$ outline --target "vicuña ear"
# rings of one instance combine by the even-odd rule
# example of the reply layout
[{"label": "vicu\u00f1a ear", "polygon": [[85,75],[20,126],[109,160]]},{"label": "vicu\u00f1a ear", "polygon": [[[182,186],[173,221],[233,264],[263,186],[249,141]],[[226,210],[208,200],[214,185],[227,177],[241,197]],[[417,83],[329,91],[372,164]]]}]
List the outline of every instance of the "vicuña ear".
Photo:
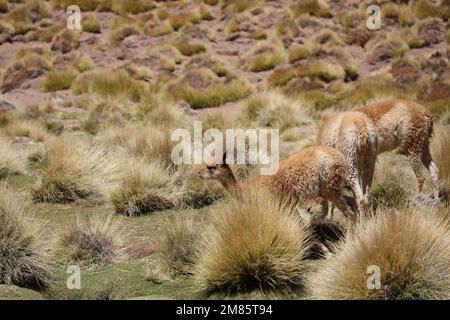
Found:
[{"label": "vicu\u00f1a ear", "polygon": [[222,164],[226,164],[227,152],[228,151],[225,151],[222,157]]}]

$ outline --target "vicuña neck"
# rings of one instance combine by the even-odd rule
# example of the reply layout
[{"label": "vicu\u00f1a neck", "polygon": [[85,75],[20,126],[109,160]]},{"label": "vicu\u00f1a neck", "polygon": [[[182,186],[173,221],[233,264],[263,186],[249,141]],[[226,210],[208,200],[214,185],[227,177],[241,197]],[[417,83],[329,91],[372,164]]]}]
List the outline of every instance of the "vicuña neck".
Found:
[{"label": "vicu\u00f1a neck", "polygon": [[219,180],[222,185],[227,191],[228,192],[233,194],[239,191],[239,185],[237,181],[235,176],[230,167],[226,168],[228,169],[226,175],[224,176]]}]

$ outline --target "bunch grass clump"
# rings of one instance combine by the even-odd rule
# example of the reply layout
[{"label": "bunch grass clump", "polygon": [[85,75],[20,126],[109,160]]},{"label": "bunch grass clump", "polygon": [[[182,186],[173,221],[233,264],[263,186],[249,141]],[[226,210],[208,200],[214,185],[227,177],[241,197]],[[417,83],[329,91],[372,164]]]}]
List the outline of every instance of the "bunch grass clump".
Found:
[{"label": "bunch grass clump", "polygon": [[245,102],[243,108],[241,109],[240,116],[243,121],[249,123],[254,123],[259,126],[264,127],[278,128],[282,132],[289,128],[300,126],[306,122],[304,121],[308,118],[306,114],[307,109],[303,106],[301,102],[293,98],[288,97],[278,90],[272,90],[250,96]]},{"label": "bunch grass clump", "polygon": [[43,225],[34,218],[34,213],[28,199],[24,194],[12,192],[3,182],[0,187],[0,284],[14,285],[31,288],[42,289],[47,288],[51,281],[51,264],[46,251],[45,242],[43,238]]},{"label": "bunch grass clump", "polygon": [[25,157],[21,154],[19,150],[14,149],[5,139],[0,139],[0,154],[2,155],[0,159],[0,180],[6,178],[12,174],[18,174],[26,172],[26,165],[27,165]]},{"label": "bunch grass clump", "polygon": [[38,181],[33,190],[33,199],[37,202],[64,203],[86,198],[97,196],[101,197],[106,195],[117,179],[117,165],[110,153],[100,145],[90,145],[82,141],[72,137],[62,135],[47,145],[43,162],[43,168],[38,175]]},{"label": "bunch grass clump", "polygon": [[76,78],[71,87],[72,91],[76,94],[87,93],[97,93],[106,97],[124,97],[133,101],[138,101],[145,91],[144,86],[140,82],[130,78],[130,77],[125,70],[94,70],[82,74]]},{"label": "bunch grass clump", "polygon": [[177,81],[169,84],[168,91],[174,99],[186,101],[192,108],[205,108],[220,105],[232,101],[236,101],[249,95],[254,91],[254,87],[247,79],[236,76],[231,76],[225,81],[221,79],[211,70],[207,68],[202,68],[190,71],[186,73],[184,77]]},{"label": "bunch grass clump", "polygon": [[103,266],[123,260],[125,256],[124,248],[125,234],[125,230],[113,218],[111,214],[98,214],[89,217],[83,216],[78,216],[68,221],[61,222],[57,234],[57,251],[61,258],[66,261],[72,263],[82,263],[80,264],[87,267],[98,266]]},{"label": "bunch grass clump", "polygon": [[175,207],[179,202],[183,194],[182,187],[178,186],[174,183],[174,177],[170,175],[168,169],[163,167],[160,162],[153,162],[149,163],[140,159],[126,161],[122,167],[118,185],[115,191],[111,195],[111,201],[117,213],[128,216],[135,216],[157,212]]},{"label": "bunch grass clump", "polygon": [[436,127],[434,135],[431,141],[431,149],[432,157],[438,167],[439,171],[439,180],[441,185],[441,189],[450,194],[450,166],[448,160],[450,156],[450,134],[449,130],[444,127]]},{"label": "bunch grass clump", "polygon": [[[354,230],[348,234],[346,239],[336,246],[333,254],[328,257],[321,263],[317,272],[310,279],[312,297],[316,299],[378,299],[382,300],[429,299],[450,299],[450,235],[447,221],[433,212],[424,212],[417,209],[405,209],[400,211],[378,211],[372,218],[365,218],[356,225]],[[380,272],[380,289],[368,289],[369,272],[371,266],[379,267]]]},{"label": "bunch grass clump", "polygon": [[58,71],[49,72],[46,76],[43,82],[43,87],[44,91],[50,92],[68,89],[70,88],[73,82],[78,75],[78,71],[73,69]]},{"label": "bunch grass clump", "polygon": [[270,195],[264,192],[253,191],[246,194],[244,199],[234,198],[218,207],[214,214],[211,227],[206,231],[200,250],[199,257],[195,270],[200,283],[209,291],[236,292],[259,290],[290,292],[302,286],[306,268],[304,259],[309,249],[309,232],[300,222],[297,215],[282,205]]},{"label": "bunch grass clump", "polygon": [[161,251],[171,270],[172,270],[180,274],[191,274],[198,254],[199,244],[202,234],[203,223],[200,225],[201,221],[184,213],[170,216],[163,225],[163,239],[161,245]]}]

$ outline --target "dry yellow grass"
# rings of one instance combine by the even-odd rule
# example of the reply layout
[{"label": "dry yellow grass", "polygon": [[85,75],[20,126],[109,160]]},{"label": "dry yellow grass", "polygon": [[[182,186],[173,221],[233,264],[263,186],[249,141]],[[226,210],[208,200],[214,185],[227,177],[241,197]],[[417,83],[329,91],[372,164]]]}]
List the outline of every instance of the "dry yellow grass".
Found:
[{"label": "dry yellow grass", "polygon": [[0,159],[0,180],[5,178],[12,174],[21,174],[25,173],[27,164],[24,155],[20,151],[13,148],[6,139],[0,139],[0,154],[2,155]]},{"label": "dry yellow grass", "polygon": [[[310,278],[310,287],[313,299],[450,299],[450,236],[448,222],[429,210],[425,211],[410,209],[406,209],[399,212],[393,211],[378,211],[373,218],[363,219],[347,237],[345,241],[337,245],[335,253],[325,259],[320,265],[319,270]],[[381,284],[380,289],[368,289],[368,278],[374,271],[367,272],[370,266],[376,266],[380,268]]]},{"label": "dry yellow grass", "polygon": [[149,163],[142,159],[131,159],[127,157],[120,168],[119,183],[117,187],[111,194],[111,201],[117,213],[129,216],[135,216],[173,208],[182,201],[183,187],[175,184],[174,177],[170,175],[168,169],[158,162],[153,162]]},{"label": "dry yellow grass", "polygon": [[42,171],[38,175],[38,181],[33,190],[33,197],[36,202],[43,202],[62,203],[95,196],[105,196],[114,185],[117,179],[117,163],[108,151],[102,145],[90,145],[78,139],[64,135],[48,143],[44,156]]},{"label": "dry yellow grass", "polygon": [[38,289],[43,289],[49,285],[51,280],[51,266],[47,251],[46,242],[43,238],[43,224],[34,218],[34,212],[28,198],[25,194],[14,192],[3,183],[0,186],[0,284],[11,284],[26,287],[30,287]]},{"label": "dry yellow grass", "polygon": [[280,203],[268,194],[263,192],[249,192],[243,200],[231,199],[214,210],[212,218],[212,225],[206,232],[203,241],[195,271],[201,285],[212,291],[238,292],[242,291],[261,290],[287,292],[298,289],[302,286],[305,269],[305,264],[303,260],[309,249],[309,233],[300,222],[297,215],[285,208],[280,207]]},{"label": "dry yellow grass", "polygon": [[245,122],[255,123],[258,126],[276,128],[281,132],[289,128],[299,126],[305,124],[308,118],[306,114],[307,108],[303,106],[301,102],[295,99],[287,97],[279,91],[275,90],[272,90],[256,94],[248,98],[240,112],[241,119]]},{"label": "dry yellow grass", "polygon": [[450,155],[450,131],[448,127],[436,127],[434,135],[432,139],[431,146],[431,151],[433,159],[438,167],[439,173],[440,188],[444,190],[448,197],[450,193],[450,161],[449,163]]},{"label": "dry yellow grass", "polygon": [[113,220],[112,214],[101,215],[97,214],[90,217],[85,217],[77,216],[67,221],[60,222],[56,235],[57,239],[56,246],[56,250],[61,259],[66,263],[71,263],[80,264],[84,267],[94,267],[103,266],[123,260],[126,256],[124,248],[126,237],[125,230],[122,225]]}]

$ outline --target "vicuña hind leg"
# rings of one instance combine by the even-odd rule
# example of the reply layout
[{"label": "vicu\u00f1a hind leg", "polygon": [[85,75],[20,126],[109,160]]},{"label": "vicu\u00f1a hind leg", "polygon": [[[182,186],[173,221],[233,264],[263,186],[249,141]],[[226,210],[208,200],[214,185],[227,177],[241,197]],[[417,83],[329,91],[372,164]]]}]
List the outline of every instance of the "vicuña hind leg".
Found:
[{"label": "vicu\u00f1a hind leg", "polygon": [[422,171],[422,164],[420,155],[413,153],[408,154],[410,164],[416,177],[417,183],[417,190],[419,193],[422,192],[423,185],[425,180]]},{"label": "vicu\u00f1a hind leg", "polygon": [[421,159],[422,164],[426,167],[431,177],[433,185],[434,196],[435,200],[439,198],[439,194],[438,173],[438,169],[436,165],[432,160],[428,145],[425,145],[427,146],[423,148],[423,151],[420,159]]},{"label": "vicu\u00f1a hind leg", "polygon": [[365,210],[365,200],[363,192],[361,177],[359,175],[356,168],[352,165],[351,164],[349,169],[350,173],[349,182],[353,193],[356,199],[358,208],[362,214]]}]

